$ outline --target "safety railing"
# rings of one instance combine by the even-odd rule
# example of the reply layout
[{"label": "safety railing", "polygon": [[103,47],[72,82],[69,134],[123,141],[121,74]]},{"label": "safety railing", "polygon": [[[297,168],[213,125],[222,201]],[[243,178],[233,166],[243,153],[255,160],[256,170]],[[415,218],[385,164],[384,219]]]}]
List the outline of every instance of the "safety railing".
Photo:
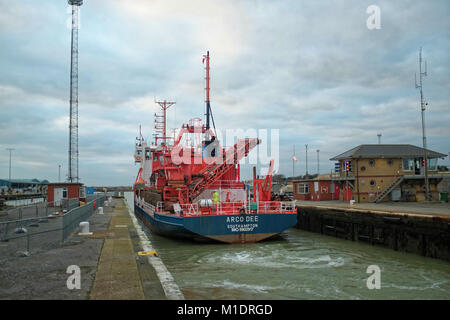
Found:
[{"label": "safety railing", "polygon": [[277,213],[281,214],[290,213],[296,213],[295,201],[262,201],[252,204],[248,203],[246,204],[242,201],[236,201],[232,202],[220,202],[216,204],[212,204],[203,206],[199,206],[198,204],[186,204],[180,205],[183,212],[183,216],[213,215],[226,215],[250,213],[267,214],[272,214]]},{"label": "safety railing", "polygon": [[198,204],[180,204],[180,207],[182,211],[184,216],[200,215]]},{"label": "safety railing", "polygon": [[235,201],[231,202],[221,202],[217,203],[215,212],[217,215],[221,215],[234,214],[244,213],[247,211],[245,207],[245,203],[242,201]]},{"label": "safety railing", "polygon": [[295,212],[295,202],[293,201],[282,202],[280,201],[259,201],[257,204],[257,213],[293,213]]},{"label": "safety railing", "polygon": [[150,212],[154,212],[156,211],[156,207],[153,205],[146,202],[144,201],[146,200],[141,200],[140,203],[141,207],[150,211]]}]

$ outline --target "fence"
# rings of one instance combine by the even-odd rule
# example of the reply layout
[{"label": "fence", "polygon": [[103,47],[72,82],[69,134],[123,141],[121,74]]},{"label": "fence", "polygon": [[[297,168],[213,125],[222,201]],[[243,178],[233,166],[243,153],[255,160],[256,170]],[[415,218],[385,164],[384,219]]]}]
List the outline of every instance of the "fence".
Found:
[{"label": "fence", "polygon": [[[22,209],[19,219],[11,220],[0,222],[0,243],[9,243],[0,245],[0,259],[10,254],[16,254],[17,248],[27,247],[23,254],[27,256],[30,254],[30,238],[33,237],[33,241],[39,248],[44,250],[64,242],[71,233],[78,227],[80,222],[88,219],[94,212],[94,207],[97,208],[102,205],[105,200],[105,195],[100,195],[93,199],[89,202],[78,208],[78,201],[67,202],[67,208],[71,208],[68,212],[64,213],[63,208],[55,206],[51,202],[49,206],[39,208],[38,205],[29,210],[34,210],[34,216],[25,218],[25,213],[30,216],[30,212],[26,212]],[[18,244],[22,240],[22,245]],[[14,241],[13,245],[10,241]]]},{"label": "fence", "polygon": [[100,196],[80,207],[75,208],[71,210],[67,213],[62,216],[62,241],[64,241],[76,227],[78,227],[79,223],[86,220],[93,214],[95,210],[94,208],[98,208],[106,200],[105,196]]}]

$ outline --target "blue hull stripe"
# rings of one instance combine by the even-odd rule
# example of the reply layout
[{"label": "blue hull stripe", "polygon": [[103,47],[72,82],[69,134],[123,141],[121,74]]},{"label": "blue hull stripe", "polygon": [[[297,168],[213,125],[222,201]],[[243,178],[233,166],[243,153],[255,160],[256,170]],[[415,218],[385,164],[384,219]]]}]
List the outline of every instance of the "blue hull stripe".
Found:
[{"label": "blue hull stripe", "polygon": [[280,233],[293,226],[297,223],[297,214],[259,214],[237,215],[218,215],[195,217],[197,216],[187,217],[168,216],[154,213],[154,218],[139,207],[135,205],[135,211],[156,229],[165,233],[172,233],[186,236],[190,235],[211,236],[241,234],[275,234]]}]

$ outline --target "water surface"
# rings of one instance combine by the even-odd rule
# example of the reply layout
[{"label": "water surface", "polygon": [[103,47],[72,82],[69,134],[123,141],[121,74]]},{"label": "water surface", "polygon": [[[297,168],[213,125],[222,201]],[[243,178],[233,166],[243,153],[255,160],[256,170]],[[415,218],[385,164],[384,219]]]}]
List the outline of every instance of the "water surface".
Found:
[{"label": "water surface", "polygon": [[[312,233],[293,228],[286,231],[278,239],[251,244],[238,244],[232,245],[217,243],[206,244],[167,238],[152,234],[148,229],[144,228],[158,253],[187,299],[370,299],[450,299],[450,262],[415,255]],[[378,265],[381,270],[381,289],[368,290],[366,282],[370,274],[366,273],[369,265]],[[132,205],[132,193],[127,193],[126,198]]]}]

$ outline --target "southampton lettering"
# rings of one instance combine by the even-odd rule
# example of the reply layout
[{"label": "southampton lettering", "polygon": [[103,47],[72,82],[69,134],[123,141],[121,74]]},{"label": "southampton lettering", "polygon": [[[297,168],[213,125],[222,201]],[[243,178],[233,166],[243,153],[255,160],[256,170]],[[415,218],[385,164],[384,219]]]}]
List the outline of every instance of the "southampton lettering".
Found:
[{"label": "southampton lettering", "polygon": [[227,229],[228,229],[232,232],[252,232],[254,229],[258,227],[258,216],[252,215],[248,215],[246,216],[235,216],[227,217],[226,221],[227,223]]}]

